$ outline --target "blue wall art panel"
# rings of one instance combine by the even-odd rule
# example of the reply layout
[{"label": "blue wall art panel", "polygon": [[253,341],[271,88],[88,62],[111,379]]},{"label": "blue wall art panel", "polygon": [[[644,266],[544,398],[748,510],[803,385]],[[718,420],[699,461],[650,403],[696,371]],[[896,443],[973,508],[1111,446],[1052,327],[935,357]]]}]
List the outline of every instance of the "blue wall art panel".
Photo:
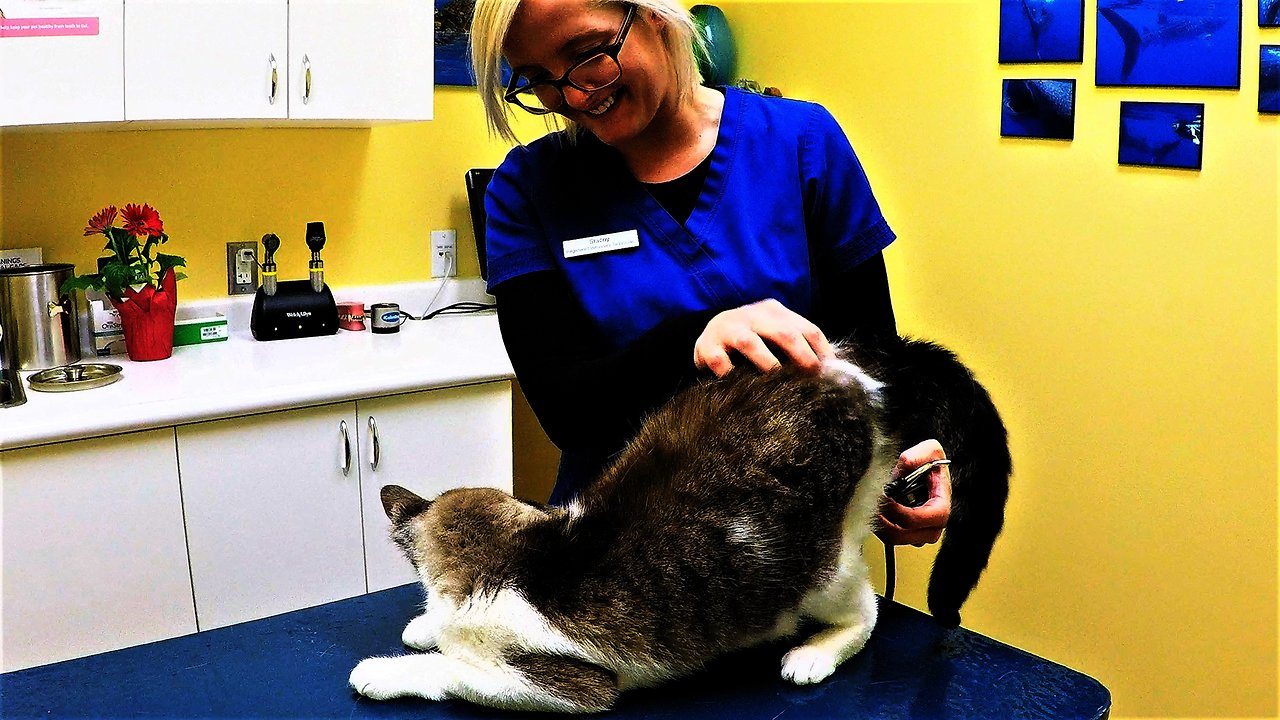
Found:
[{"label": "blue wall art panel", "polygon": [[1262,27],[1280,27],[1280,0],[1259,0],[1259,25]]},{"label": "blue wall art panel", "polygon": [[1096,82],[1099,86],[1141,86],[1238,88],[1240,83],[1241,0],[1098,0]]},{"label": "blue wall art panel", "polygon": [[1001,120],[1001,136],[1072,140],[1074,136],[1076,81],[1072,79],[1005,79],[1003,83]]},{"label": "blue wall art panel", "polygon": [[436,85],[472,86],[476,84],[471,70],[468,47],[470,24],[474,9],[474,0],[435,0],[435,70],[434,81]]},{"label": "blue wall art panel", "polygon": [[1000,15],[999,63],[1040,62],[1082,62],[1084,0],[1001,0]]},{"label": "blue wall art panel", "polygon": [[1260,49],[1259,76],[1259,94],[1258,111],[1264,113],[1280,113],[1280,45],[1263,45]]},{"label": "blue wall art panel", "polygon": [[1201,169],[1203,148],[1203,120],[1204,104],[1195,103],[1122,102],[1120,111],[1119,164]]}]

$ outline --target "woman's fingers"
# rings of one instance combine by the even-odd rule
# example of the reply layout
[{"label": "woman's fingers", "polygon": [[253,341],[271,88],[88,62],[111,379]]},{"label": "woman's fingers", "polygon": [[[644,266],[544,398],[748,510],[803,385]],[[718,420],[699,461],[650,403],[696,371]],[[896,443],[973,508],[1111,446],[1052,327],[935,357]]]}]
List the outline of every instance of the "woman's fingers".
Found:
[{"label": "woman's fingers", "polygon": [[830,344],[817,326],[775,300],[769,299],[723,312],[713,318],[695,344],[694,360],[697,367],[710,370],[719,377],[733,368],[730,351],[735,351],[762,371],[774,370],[782,364],[779,357],[809,371],[816,371],[824,358],[834,354]]}]

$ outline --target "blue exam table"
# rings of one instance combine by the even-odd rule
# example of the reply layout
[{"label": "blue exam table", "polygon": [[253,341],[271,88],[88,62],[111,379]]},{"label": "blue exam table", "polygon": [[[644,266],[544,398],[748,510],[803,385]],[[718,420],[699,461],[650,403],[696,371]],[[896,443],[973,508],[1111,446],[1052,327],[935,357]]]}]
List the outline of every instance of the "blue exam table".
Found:
[{"label": "blue exam table", "polygon": [[[495,711],[455,701],[439,703],[414,699],[378,702],[356,696],[345,684],[352,668],[363,657],[408,652],[398,642],[404,625],[418,612],[421,595],[417,585],[408,585],[279,616],[112,652],[0,675],[0,718],[36,718],[533,718],[537,716]],[[1091,720],[1108,717],[1111,696],[1104,686],[1087,676],[964,629],[943,630],[924,614],[895,603],[882,601],[880,619],[867,648],[820,685],[800,688],[782,681],[778,673],[785,645],[752,649],[721,660],[700,675],[659,688],[624,694],[609,718],[754,719],[862,718],[920,720],[934,718]]]}]

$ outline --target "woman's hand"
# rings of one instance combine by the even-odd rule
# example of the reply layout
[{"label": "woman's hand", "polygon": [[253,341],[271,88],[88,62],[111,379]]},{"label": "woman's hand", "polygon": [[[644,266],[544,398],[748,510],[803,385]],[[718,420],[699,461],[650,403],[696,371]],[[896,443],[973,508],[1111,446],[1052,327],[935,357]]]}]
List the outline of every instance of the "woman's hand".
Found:
[{"label": "woman's hand", "polygon": [[728,352],[735,350],[762,371],[774,370],[782,364],[769,345],[780,351],[787,360],[807,370],[817,371],[823,359],[834,354],[831,345],[817,326],[772,298],[722,312],[712,318],[694,345],[694,362],[698,368],[710,371],[720,377],[734,368]]},{"label": "woman's hand", "polygon": [[[880,507],[878,537],[888,545],[911,544],[917,547],[938,542],[949,519],[951,508],[951,479],[948,467],[944,465],[935,468],[929,474],[929,496],[925,503],[917,507],[908,507],[886,498]],[[927,440],[908,449],[901,454],[892,474],[892,478],[898,478],[933,460],[945,459],[945,452],[937,440]]]}]

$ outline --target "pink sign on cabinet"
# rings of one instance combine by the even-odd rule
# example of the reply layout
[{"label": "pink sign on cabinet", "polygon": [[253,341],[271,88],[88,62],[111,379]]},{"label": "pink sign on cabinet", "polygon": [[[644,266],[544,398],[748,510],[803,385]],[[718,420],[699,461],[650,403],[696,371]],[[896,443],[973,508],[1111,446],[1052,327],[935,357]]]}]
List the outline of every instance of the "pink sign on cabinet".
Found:
[{"label": "pink sign on cabinet", "polygon": [[0,38],[39,37],[78,36],[93,36],[99,34],[99,17],[59,17],[57,18],[0,18]]}]

